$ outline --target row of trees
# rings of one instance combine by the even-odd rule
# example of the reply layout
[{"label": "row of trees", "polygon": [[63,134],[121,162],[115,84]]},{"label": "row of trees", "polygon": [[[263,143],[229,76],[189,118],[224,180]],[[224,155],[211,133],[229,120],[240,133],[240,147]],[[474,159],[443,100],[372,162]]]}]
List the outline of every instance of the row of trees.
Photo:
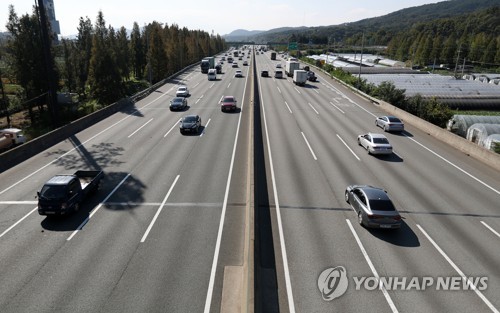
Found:
[{"label": "row of trees", "polygon": [[[131,92],[127,89],[131,82],[143,80],[153,84],[175,73],[190,64],[196,63],[204,57],[213,55],[226,49],[225,42],[219,35],[215,36],[200,30],[190,30],[174,24],[169,26],[155,21],[141,28],[136,22],[130,34],[124,26],[118,30],[106,25],[103,13],[99,11],[94,25],[89,18],[80,18],[76,39],[64,39],[58,44],[52,47],[52,58],[57,66],[55,70],[60,91],[78,93],[80,101],[96,101],[102,106],[112,103]],[[1,58],[5,66],[5,75],[14,83],[22,87],[24,100],[35,98],[47,92],[47,70],[45,66],[42,46],[40,24],[37,12],[33,7],[33,13],[18,17],[12,4],[9,8],[9,17],[7,25],[10,36],[0,53]],[[31,111],[31,102],[24,102],[28,105]],[[43,102],[39,108],[43,110]]]},{"label": "row of trees", "polygon": [[500,23],[500,7],[495,7],[486,10],[471,14],[465,17],[442,19],[416,25],[408,32],[396,34],[388,43],[387,52],[389,56],[402,61],[410,60],[414,64],[425,66],[435,63],[455,64],[458,56],[462,62],[464,58],[467,63],[481,64],[485,67],[500,66],[500,37],[499,33]]},{"label": "row of trees", "polygon": [[[415,14],[394,13],[384,17],[342,25],[294,30],[289,30],[279,33],[272,33],[268,39],[273,42],[299,42],[303,48],[307,47],[320,46],[329,50],[349,52],[364,47],[387,46],[387,50],[382,52],[391,58],[403,61],[408,61],[414,65],[428,66],[434,64],[455,64],[458,58],[461,65],[465,59],[467,64],[481,65],[486,68],[500,68],[500,6],[494,6],[477,12],[460,14],[453,17],[443,17],[432,19],[422,15],[423,22],[416,22],[411,26],[407,26],[407,20],[415,19]],[[396,27],[397,22],[401,23],[401,27]]]}]

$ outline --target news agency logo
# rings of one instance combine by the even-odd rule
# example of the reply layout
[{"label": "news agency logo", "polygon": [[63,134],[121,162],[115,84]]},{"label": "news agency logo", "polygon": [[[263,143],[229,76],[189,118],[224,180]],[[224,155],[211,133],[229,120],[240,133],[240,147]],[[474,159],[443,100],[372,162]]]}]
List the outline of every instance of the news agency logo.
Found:
[{"label": "news agency logo", "polygon": [[[483,291],[487,289],[488,285],[488,277],[464,277],[460,276],[436,277],[427,276],[419,277],[406,277],[388,276],[384,277],[362,276],[359,277],[353,276],[354,288],[357,292],[362,289],[370,291],[375,290],[384,290],[389,291],[393,290],[406,291],[424,291],[428,289],[433,289],[437,291],[476,290]],[[331,301],[343,295],[346,291],[349,283],[346,269],[342,266],[338,266],[333,268],[328,268],[321,272],[318,278],[318,287],[324,301]]]},{"label": "news agency logo", "polygon": [[322,295],[323,300],[330,301],[337,298],[341,296],[346,292],[348,285],[347,273],[346,269],[342,266],[338,266],[334,268],[329,268],[323,271],[320,275],[318,279],[318,287]]}]

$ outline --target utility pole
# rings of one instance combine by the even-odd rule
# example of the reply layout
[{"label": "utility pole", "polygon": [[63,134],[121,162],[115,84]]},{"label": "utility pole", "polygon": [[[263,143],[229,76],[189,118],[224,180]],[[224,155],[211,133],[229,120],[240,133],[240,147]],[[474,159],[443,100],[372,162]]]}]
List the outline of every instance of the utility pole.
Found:
[{"label": "utility pole", "polygon": [[48,104],[51,115],[53,127],[54,129],[60,127],[59,114],[59,110],[57,100],[57,85],[54,71],[54,67],[51,50],[51,42],[48,30],[48,25],[45,7],[44,6],[43,0],[38,0],[38,12],[41,31],[42,39],[42,46],[44,54],[47,77],[48,85]]}]

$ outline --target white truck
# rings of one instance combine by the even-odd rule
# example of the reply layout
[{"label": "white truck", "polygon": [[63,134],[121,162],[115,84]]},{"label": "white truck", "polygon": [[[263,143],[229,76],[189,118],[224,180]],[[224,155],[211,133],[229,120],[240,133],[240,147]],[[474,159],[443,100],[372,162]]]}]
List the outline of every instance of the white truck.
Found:
[{"label": "white truck", "polygon": [[307,71],[303,70],[295,70],[293,73],[293,83],[300,86],[304,86],[307,80]]},{"label": "white truck", "polygon": [[294,71],[297,70],[299,70],[299,62],[293,61],[286,61],[285,68],[285,74],[290,77],[291,77],[294,75]]}]

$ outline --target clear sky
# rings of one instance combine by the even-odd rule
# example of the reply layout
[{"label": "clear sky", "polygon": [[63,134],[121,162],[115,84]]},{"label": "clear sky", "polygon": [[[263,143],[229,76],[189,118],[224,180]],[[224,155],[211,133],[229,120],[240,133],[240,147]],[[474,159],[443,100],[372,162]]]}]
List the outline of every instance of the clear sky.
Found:
[{"label": "clear sky", "polygon": [[[215,0],[142,0],[138,1],[126,0],[54,0],[55,14],[61,29],[61,35],[68,36],[76,34],[80,17],[89,17],[93,24],[100,9],[103,13],[106,24],[117,29],[124,25],[127,29],[132,29],[133,23],[137,22],[140,26],[155,21],[169,25],[176,24],[180,27],[186,27],[191,30],[202,30],[213,34],[225,35],[236,29],[255,30],[267,30],[280,27],[315,26],[326,26],[358,21],[367,18],[381,16],[405,8],[440,2],[436,0],[322,0],[313,1],[295,0],[227,0],[223,1]],[[12,4],[18,16],[31,13],[35,0],[0,0],[0,32],[6,31],[6,23],[8,19],[8,6]]]}]

